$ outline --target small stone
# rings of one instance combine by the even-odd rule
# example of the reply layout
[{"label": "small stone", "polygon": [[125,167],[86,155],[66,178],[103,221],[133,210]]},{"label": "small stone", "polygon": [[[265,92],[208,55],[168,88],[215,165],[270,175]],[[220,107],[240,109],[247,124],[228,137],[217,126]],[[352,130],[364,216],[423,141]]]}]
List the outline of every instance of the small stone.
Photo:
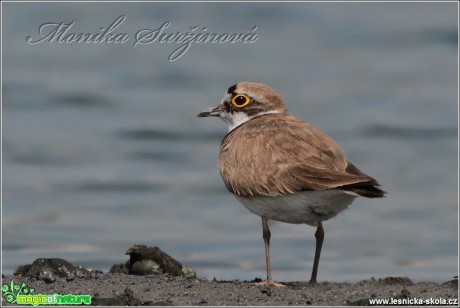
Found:
[{"label": "small stone", "polygon": [[110,268],[109,273],[115,273],[128,274],[129,272],[129,268],[125,265],[127,264],[115,264]]},{"label": "small stone", "polygon": [[[130,255],[130,264],[134,265],[135,262],[142,260],[151,260],[159,264],[164,272],[169,274],[173,276],[182,276],[182,264],[167,254],[157,247],[148,247],[145,245],[136,245],[130,248],[125,254]],[[132,274],[132,268],[131,271]]]},{"label": "small stone", "polygon": [[192,268],[185,266],[183,266],[182,269],[182,271],[185,277],[188,278],[196,278],[196,271]]},{"label": "small stone", "polygon": [[147,275],[152,274],[159,275],[163,274],[163,270],[159,264],[152,260],[147,259],[143,259],[143,260],[136,261],[132,266],[131,270],[131,274],[138,275]]}]

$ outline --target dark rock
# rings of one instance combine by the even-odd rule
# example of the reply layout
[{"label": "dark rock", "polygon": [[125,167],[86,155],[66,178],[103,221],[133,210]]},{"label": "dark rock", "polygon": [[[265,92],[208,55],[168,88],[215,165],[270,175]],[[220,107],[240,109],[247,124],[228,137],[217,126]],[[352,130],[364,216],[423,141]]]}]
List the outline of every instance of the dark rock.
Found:
[{"label": "dark rock", "polygon": [[182,268],[182,264],[161,250],[157,247],[148,247],[144,245],[136,245],[130,248],[129,248],[126,254],[131,256],[129,262],[132,273],[132,266],[137,262],[145,259],[155,261],[164,271],[164,272],[174,276],[183,276]]},{"label": "dark rock", "polygon": [[63,259],[57,258],[40,258],[35,260],[32,264],[21,266],[18,267],[13,275],[33,278],[49,283],[54,282],[60,278],[64,278],[69,281],[76,278],[80,278],[90,276],[92,272],[80,266],[75,266],[67,261]]},{"label": "dark rock", "polygon": [[451,286],[455,288],[458,288],[458,276],[454,276],[454,279],[447,282],[443,283],[443,285],[447,285]]},{"label": "dark rock", "polygon": [[386,285],[404,285],[406,286],[413,285],[413,282],[407,277],[385,277],[387,278],[379,279],[379,281],[380,283]]},{"label": "dark rock", "polygon": [[131,257],[125,264],[116,264],[111,267],[109,273],[121,273],[137,275],[147,275],[154,274],[159,275],[165,273],[174,276],[184,276],[188,278],[196,278],[196,272],[192,269],[183,265],[161,250],[157,247],[148,247],[145,245],[136,245],[128,249],[129,250],[125,253]]},{"label": "dark rock", "polygon": [[110,268],[109,273],[116,273],[125,274],[129,274],[129,269],[126,264],[115,264]]}]

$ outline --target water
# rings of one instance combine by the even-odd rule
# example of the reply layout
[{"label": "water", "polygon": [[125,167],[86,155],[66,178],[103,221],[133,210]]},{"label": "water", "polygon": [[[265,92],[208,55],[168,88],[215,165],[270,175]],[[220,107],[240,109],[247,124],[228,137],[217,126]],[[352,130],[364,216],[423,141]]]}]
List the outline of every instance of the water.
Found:
[{"label": "water", "polygon": [[[382,200],[357,199],[348,211],[325,223],[325,241],[319,274],[319,281],[348,281],[393,275],[408,276],[414,280],[446,281],[458,274],[457,131],[457,6],[452,3],[300,3],[279,4],[235,3],[5,3],[3,7],[3,203],[2,212],[3,250],[2,269],[6,273],[39,257],[61,257],[77,264],[106,271],[112,264],[126,261],[125,251],[136,242],[158,246],[182,262],[195,268],[201,278],[234,279],[251,279],[264,276],[264,254],[260,218],[251,214],[227,192],[218,174],[217,159],[220,141],[227,131],[224,123],[216,119],[197,119],[197,113],[218,103],[228,87],[241,80],[262,82],[273,86],[286,101],[292,114],[313,123],[336,139],[359,168],[379,180],[389,196]],[[314,227],[272,223],[272,269],[275,278],[282,281],[307,280],[313,263],[314,247]],[[259,40],[252,44],[197,44],[176,62],[168,61],[168,56],[178,45],[157,43],[132,47],[135,32],[144,28],[156,29],[166,21],[171,23],[170,31],[188,31],[190,26],[207,27],[209,33],[248,33],[256,24]],[[127,18],[117,31],[128,33],[132,40],[126,44],[71,44],[45,43],[30,45],[25,42],[27,35],[39,39],[38,26],[46,22],[75,22],[73,33],[98,33],[100,27],[106,27],[122,14]]]}]

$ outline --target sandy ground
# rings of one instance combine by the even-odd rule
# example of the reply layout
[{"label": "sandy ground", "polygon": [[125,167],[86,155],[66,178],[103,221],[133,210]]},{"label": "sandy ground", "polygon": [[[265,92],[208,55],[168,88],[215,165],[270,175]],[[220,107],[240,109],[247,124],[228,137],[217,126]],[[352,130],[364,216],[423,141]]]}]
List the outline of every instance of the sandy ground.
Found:
[{"label": "sandy ground", "polygon": [[[36,294],[92,294],[92,305],[164,305],[186,305],[209,305],[213,306],[232,305],[266,305],[275,306],[298,305],[306,306],[315,305],[369,305],[369,299],[406,299],[439,300],[458,299],[458,281],[454,280],[443,284],[439,284],[428,282],[412,283],[407,279],[400,278],[372,279],[353,284],[324,282],[318,284],[314,286],[301,282],[293,282],[282,288],[261,286],[253,282],[239,281],[211,281],[192,278],[178,277],[163,275],[154,275],[140,276],[124,274],[114,274],[96,273],[90,277],[67,280],[63,279],[50,283],[30,278],[11,276],[2,276],[2,283],[6,283],[13,279],[16,284],[25,282],[29,287],[33,286]],[[2,299],[2,304],[8,304]]]},{"label": "sandy ground", "polygon": [[126,252],[131,258],[124,264],[115,264],[108,273],[76,266],[63,259],[51,258],[41,258],[28,265],[19,266],[13,275],[2,275],[2,305],[8,305],[7,299],[12,289],[17,288],[14,294],[28,292],[32,290],[29,294],[91,295],[91,305],[114,306],[130,305],[135,306],[168,306],[172,305],[183,306],[207,305],[214,306],[257,306],[261,305],[274,306],[294,305],[298,306],[345,305],[356,306],[369,305],[371,301],[381,299],[390,300],[389,304],[442,305],[458,306],[458,277],[444,283],[423,282],[413,283],[408,277],[388,277],[381,279],[373,278],[355,283],[323,282],[313,285],[306,282],[283,282],[285,287],[262,286],[257,278],[252,281],[226,281],[198,279],[195,271],[179,262],[157,247],[149,247],[142,245],[135,245]]}]

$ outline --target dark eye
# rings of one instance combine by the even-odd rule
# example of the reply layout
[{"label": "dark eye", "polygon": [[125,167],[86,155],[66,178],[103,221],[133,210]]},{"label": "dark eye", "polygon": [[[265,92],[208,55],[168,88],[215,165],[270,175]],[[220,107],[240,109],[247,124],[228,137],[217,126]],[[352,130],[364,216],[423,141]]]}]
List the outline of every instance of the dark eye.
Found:
[{"label": "dark eye", "polygon": [[234,106],[238,108],[242,108],[249,104],[251,100],[247,95],[242,94],[238,94],[232,98],[231,102],[233,105]]}]

